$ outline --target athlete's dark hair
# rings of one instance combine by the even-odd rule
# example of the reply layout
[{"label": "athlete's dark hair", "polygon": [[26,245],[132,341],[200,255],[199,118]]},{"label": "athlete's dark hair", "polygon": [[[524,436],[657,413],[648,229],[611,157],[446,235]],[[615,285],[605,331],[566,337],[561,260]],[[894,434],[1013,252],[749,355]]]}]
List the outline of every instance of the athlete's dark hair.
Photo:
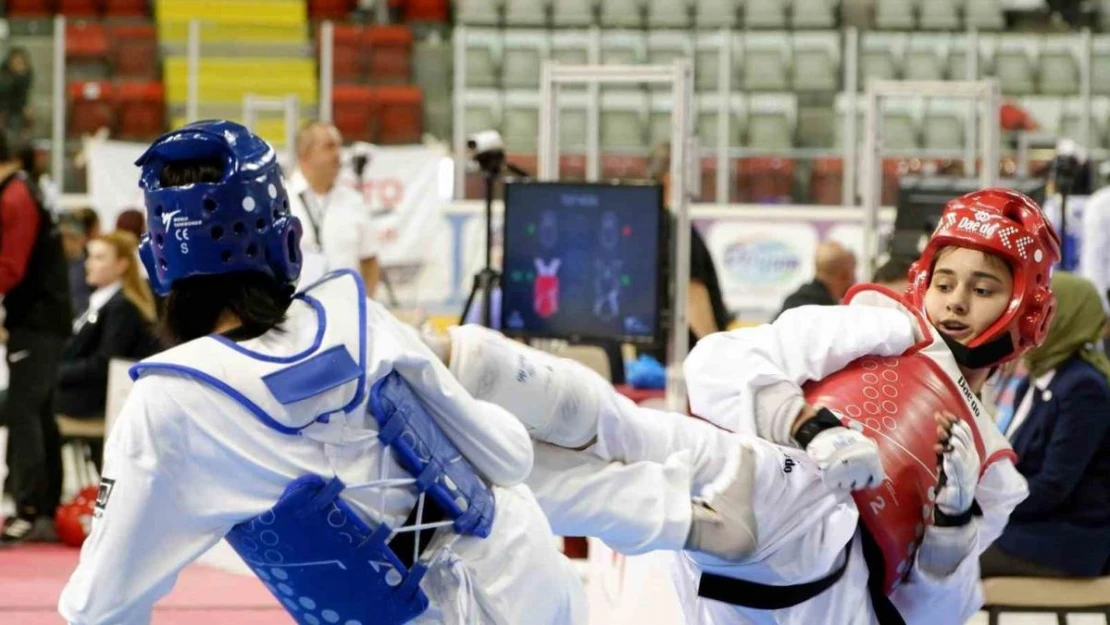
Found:
[{"label": "athlete's dark hair", "polygon": [[[235,315],[242,325],[234,331],[234,338],[241,340],[260,335],[283,324],[294,292],[292,286],[281,284],[272,276],[258,272],[244,271],[224,274],[195,276],[175,281],[166,302],[162,330],[166,340],[173,344],[181,343],[213,333],[220,316],[225,311]],[[160,181],[164,188],[204,182],[219,182],[223,174],[223,164],[217,160],[191,160],[167,163],[161,172]]]}]

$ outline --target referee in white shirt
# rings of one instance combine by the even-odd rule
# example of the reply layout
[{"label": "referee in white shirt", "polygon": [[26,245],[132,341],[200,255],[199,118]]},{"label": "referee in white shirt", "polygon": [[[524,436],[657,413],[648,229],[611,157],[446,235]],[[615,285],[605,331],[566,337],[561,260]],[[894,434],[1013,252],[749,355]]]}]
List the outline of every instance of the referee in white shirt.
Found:
[{"label": "referee in white shirt", "polygon": [[298,167],[288,182],[291,210],[301,221],[304,230],[301,246],[304,262],[299,288],[311,285],[327,272],[339,269],[353,269],[360,273],[366,285],[368,296],[373,297],[380,277],[377,234],[371,223],[369,209],[358,191],[338,183],[341,161],[342,138],[336,127],[316,120],[304,126],[298,134],[296,142]]}]

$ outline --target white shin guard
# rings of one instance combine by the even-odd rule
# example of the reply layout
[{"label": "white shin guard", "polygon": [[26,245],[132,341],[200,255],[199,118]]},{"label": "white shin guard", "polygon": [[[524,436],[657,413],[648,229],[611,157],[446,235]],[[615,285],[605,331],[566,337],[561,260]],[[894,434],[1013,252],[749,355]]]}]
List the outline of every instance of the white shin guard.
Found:
[{"label": "white shin guard", "polygon": [[477,325],[468,325],[449,329],[452,340],[450,370],[473,397],[499,405],[509,411],[523,423],[533,438],[563,447],[579,448],[588,444],[597,436],[600,393],[611,388],[609,384],[593,371],[574,361],[556,357],[508,339],[496,332]]}]

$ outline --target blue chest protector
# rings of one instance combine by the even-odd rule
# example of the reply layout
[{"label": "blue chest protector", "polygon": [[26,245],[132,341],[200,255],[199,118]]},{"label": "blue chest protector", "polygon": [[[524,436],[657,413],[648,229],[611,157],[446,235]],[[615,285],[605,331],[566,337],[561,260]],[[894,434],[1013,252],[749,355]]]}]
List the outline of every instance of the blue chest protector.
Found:
[{"label": "blue chest protector", "polygon": [[[371,527],[341,498],[346,485],[336,477],[305,475],[291,482],[272,509],[236,525],[225,538],[299,624],[390,625],[405,623],[424,613],[430,602],[419,585],[430,564],[422,559],[408,567],[388,543],[398,530],[383,522]],[[293,403],[312,400],[303,393],[288,393],[288,387],[336,389],[348,383],[354,396],[342,398],[346,405],[364,406],[378,424],[379,438],[392,452],[395,460],[414,478],[415,489],[435,502],[458,534],[488,537],[495,513],[493,493],[441,429],[411,388],[398,373],[392,372],[374,382],[367,402],[352,401],[362,394],[366,368],[364,352],[357,362],[337,354],[326,338],[299,358],[256,357],[252,367],[266,369],[260,386],[245,382],[232,389],[211,372],[195,366],[199,362],[220,362],[224,368],[236,366],[226,360],[252,355],[244,349],[230,349],[218,359],[188,357],[193,366],[183,364],[184,357],[169,352],[137,366],[132,375],[165,370],[188,374],[231,395],[264,423],[290,436],[326,416],[310,420],[296,431],[267,416],[265,407],[275,401],[286,409]],[[364,351],[366,326],[363,302],[358,346]],[[364,380],[352,380],[352,367],[357,367]],[[282,380],[282,388],[274,388],[265,380]],[[318,364],[326,352],[329,366]],[[325,300],[322,309],[332,312]]]}]

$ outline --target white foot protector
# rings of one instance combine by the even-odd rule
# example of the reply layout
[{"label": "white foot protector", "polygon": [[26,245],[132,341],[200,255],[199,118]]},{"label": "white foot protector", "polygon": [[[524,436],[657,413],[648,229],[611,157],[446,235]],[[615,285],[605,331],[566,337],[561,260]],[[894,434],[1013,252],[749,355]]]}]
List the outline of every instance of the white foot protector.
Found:
[{"label": "white foot protector", "polygon": [[476,324],[451,328],[451,355],[450,370],[472,396],[501,406],[518,418],[533,438],[563,447],[580,448],[590,443],[597,435],[600,390],[610,388],[609,384],[593,371],[574,361],[556,357],[508,339],[496,332]]}]

